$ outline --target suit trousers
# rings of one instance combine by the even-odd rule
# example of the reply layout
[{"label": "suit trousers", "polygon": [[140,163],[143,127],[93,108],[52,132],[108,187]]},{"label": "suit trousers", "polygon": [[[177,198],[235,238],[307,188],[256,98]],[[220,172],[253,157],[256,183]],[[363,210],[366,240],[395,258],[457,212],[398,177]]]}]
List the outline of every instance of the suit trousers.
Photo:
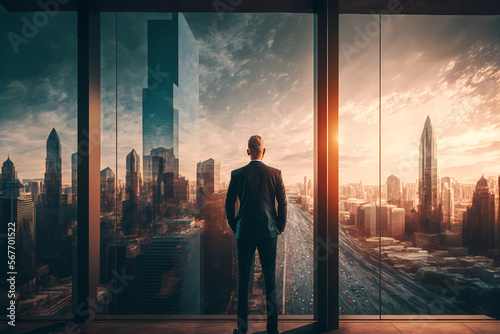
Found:
[{"label": "suit trousers", "polygon": [[[238,330],[244,334],[248,329],[248,298],[250,274],[253,264],[255,249],[257,248],[265,280],[267,317],[267,332],[273,334],[277,332],[278,328],[278,316],[276,290],[276,279],[275,275],[276,265],[276,259],[277,237],[272,238],[254,239],[243,239],[237,240],[238,261],[239,275],[238,310]],[[253,284],[253,277],[250,283]]]}]

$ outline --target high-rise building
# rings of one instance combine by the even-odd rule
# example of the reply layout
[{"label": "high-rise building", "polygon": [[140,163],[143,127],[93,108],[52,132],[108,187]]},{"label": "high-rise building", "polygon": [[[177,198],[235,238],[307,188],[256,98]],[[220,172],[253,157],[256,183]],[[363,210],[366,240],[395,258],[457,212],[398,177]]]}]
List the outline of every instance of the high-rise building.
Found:
[{"label": "high-rise building", "polygon": [[58,272],[62,275],[65,270],[61,256],[69,253],[64,249],[68,233],[65,221],[61,215],[62,187],[62,147],[57,132],[54,127],[50,133],[46,143],[46,169],[44,177],[44,186],[41,207],[37,206],[36,251],[36,255],[39,262],[48,264],[51,272],[52,273]]},{"label": "high-rise building", "polygon": [[450,178],[442,178],[442,183],[441,190],[442,188],[441,196],[442,218],[441,230],[443,231],[450,230],[452,222],[454,221],[454,210],[455,212],[454,203],[454,192],[452,186],[452,182]]},{"label": "high-rise building", "polygon": [[[199,53],[196,41],[182,13],[172,13],[172,20],[148,20],[148,56],[148,87],[143,89],[143,176],[145,184],[153,181],[152,170],[153,166],[152,157],[149,153],[154,149],[160,147],[172,149],[172,155],[178,159],[181,155],[179,148],[179,136],[183,137],[183,142],[188,142],[187,137],[193,136],[194,125],[198,117],[199,101]],[[185,156],[191,152],[181,152]]]},{"label": "high-rise building", "polygon": [[469,253],[473,255],[482,255],[495,248],[495,195],[489,191],[488,183],[486,179],[482,176],[476,185],[472,200],[472,205],[467,207],[463,220],[463,246],[469,248]]},{"label": "high-rise building", "polygon": [[431,234],[440,232],[440,217],[438,205],[438,181],[437,158],[437,151],[436,136],[428,115],[425,123],[420,140],[419,153],[419,184],[418,188],[419,196],[419,222],[422,233]]},{"label": "high-rise building", "polygon": [[404,240],[405,230],[405,210],[402,208],[398,208],[394,205],[384,204],[380,205],[376,203],[363,205],[358,212],[359,218],[356,219],[356,225],[372,237],[376,237],[380,236],[387,237],[392,237],[400,240]]},{"label": "high-rise building", "polygon": [[47,203],[50,207],[59,209],[59,205],[61,198],[62,176],[62,162],[61,158],[62,152],[62,148],[59,137],[54,127],[47,140],[46,147],[46,161],[45,184],[45,191]]},{"label": "high-rise building", "polygon": [[404,240],[405,232],[405,210],[402,208],[391,208],[390,213],[388,231],[388,236],[400,240]]},{"label": "high-rise building", "polygon": [[9,182],[13,182],[16,178],[15,166],[14,165],[9,156],[5,162],[3,164],[1,172],[2,172],[1,177],[1,181],[0,190],[5,189],[5,183]]},{"label": "high-rise building", "polygon": [[123,211],[121,227],[125,235],[133,234],[141,223],[141,218],[139,212],[140,209],[139,204],[141,177],[139,156],[134,148],[126,157],[126,199],[122,204]]},{"label": "high-rise building", "polygon": [[152,196],[153,212],[155,218],[163,217],[168,212],[168,208],[177,200],[176,181],[179,175],[179,161],[173,153],[175,149],[171,148],[167,149],[163,147],[159,147],[151,150],[149,156],[152,168],[151,169],[151,182],[149,183],[150,195]]},{"label": "high-rise building", "polygon": [[115,207],[115,175],[113,171],[108,167],[100,171],[100,201],[101,213],[113,212]]},{"label": "high-rise building", "polygon": [[144,314],[154,314],[185,315],[201,313],[201,251],[200,244],[201,228],[190,219],[178,220],[166,221],[157,236],[153,238],[151,242],[144,247],[139,256],[139,313]]},{"label": "high-rise building", "polygon": [[72,186],[71,190],[72,196],[72,201],[73,205],[76,205],[77,201],[77,191],[78,165],[78,153],[76,152],[72,154],[71,158],[72,182]]},{"label": "high-rise building", "polygon": [[214,159],[210,158],[203,162],[199,162],[197,165],[197,190],[203,188],[203,192],[205,196],[213,195],[219,191],[220,187],[220,162],[215,161]]},{"label": "high-rise building", "polygon": [[391,174],[387,179],[387,203],[390,204],[394,205],[399,206],[401,201],[401,183],[399,178],[393,174]]},{"label": "high-rise building", "polygon": [[[5,183],[5,193],[0,196],[0,247],[7,252],[8,234],[9,227],[15,228],[15,259],[17,275],[16,282],[16,286],[20,287],[33,278],[35,266],[35,261],[34,257],[35,251],[35,238],[34,234],[35,230],[35,223],[34,204],[30,194],[26,193],[18,180]],[[7,268],[7,256],[4,256],[3,268]],[[5,279],[1,279],[0,288],[4,285]],[[6,275],[4,271],[1,275]]]},{"label": "high-rise building", "polygon": [[139,197],[140,193],[141,175],[139,155],[136,152],[134,148],[126,157],[126,199],[129,200],[136,199]]}]

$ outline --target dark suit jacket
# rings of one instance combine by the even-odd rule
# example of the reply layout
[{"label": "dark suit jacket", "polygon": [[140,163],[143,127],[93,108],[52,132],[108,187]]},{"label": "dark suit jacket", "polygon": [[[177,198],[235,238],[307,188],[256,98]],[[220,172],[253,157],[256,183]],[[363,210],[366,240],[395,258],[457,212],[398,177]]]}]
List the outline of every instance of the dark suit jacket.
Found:
[{"label": "dark suit jacket", "polygon": [[[260,161],[252,161],[247,165],[231,172],[231,178],[227,194],[225,205],[228,222],[231,228],[236,234],[236,239],[263,238],[268,238],[275,237],[284,231],[286,223],[286,217],[287,213],[285,188],[283,182],[280,170],[271,167]],[[237,196],[241,202],[237,216],[235,218],[235,205]],[[275,199],[278,203],[278,211],[276,211]]]}]

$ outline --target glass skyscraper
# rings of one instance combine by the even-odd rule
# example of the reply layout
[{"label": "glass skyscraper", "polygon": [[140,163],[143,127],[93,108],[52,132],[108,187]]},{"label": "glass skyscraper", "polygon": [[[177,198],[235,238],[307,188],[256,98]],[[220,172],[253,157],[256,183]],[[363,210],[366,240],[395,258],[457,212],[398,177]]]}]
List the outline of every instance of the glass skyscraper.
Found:
[{"label": "glass skyscraper", "polygon": [[[191,152],[179,150],[180,143],[189,143],[196,135],[196,122],[198,118],[199,100],[199,53],[197,44],[191,31],[182,13],[174,13],[171,20],[148,20],[148,87],[143,89],[143,154],[144,182],[152,182],[152,162],[150,154],[151,150],[161,147],[173,150],[173,155],[177,158],[190,156]],[[184,165],[188,166],[190,162],[186,161]]]},{"label": "glass skyscraper", "polygon": [[419,197],[420,227],[424,233],[438,233],[440,229],[439,215],[437,214],[438,206],[438,186],[437,163],[437,147],[435,133],[430,120],[430,117],[428,116],[425,123],[420,140],[419,153]]}]

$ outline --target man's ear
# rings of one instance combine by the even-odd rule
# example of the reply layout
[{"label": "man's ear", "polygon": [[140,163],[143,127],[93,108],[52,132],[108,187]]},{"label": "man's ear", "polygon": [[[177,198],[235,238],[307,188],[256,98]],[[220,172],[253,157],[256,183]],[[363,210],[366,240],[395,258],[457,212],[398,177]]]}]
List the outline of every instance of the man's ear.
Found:
[{"label": "man's ear", "polygon": [[251,155],[250,151],[247,147],[247,155]]},{"label": "man's ear", "polygon": [[264,149],[263,147],[262,157],[264,157],[264,155],[266,151],[265,147]]}]

